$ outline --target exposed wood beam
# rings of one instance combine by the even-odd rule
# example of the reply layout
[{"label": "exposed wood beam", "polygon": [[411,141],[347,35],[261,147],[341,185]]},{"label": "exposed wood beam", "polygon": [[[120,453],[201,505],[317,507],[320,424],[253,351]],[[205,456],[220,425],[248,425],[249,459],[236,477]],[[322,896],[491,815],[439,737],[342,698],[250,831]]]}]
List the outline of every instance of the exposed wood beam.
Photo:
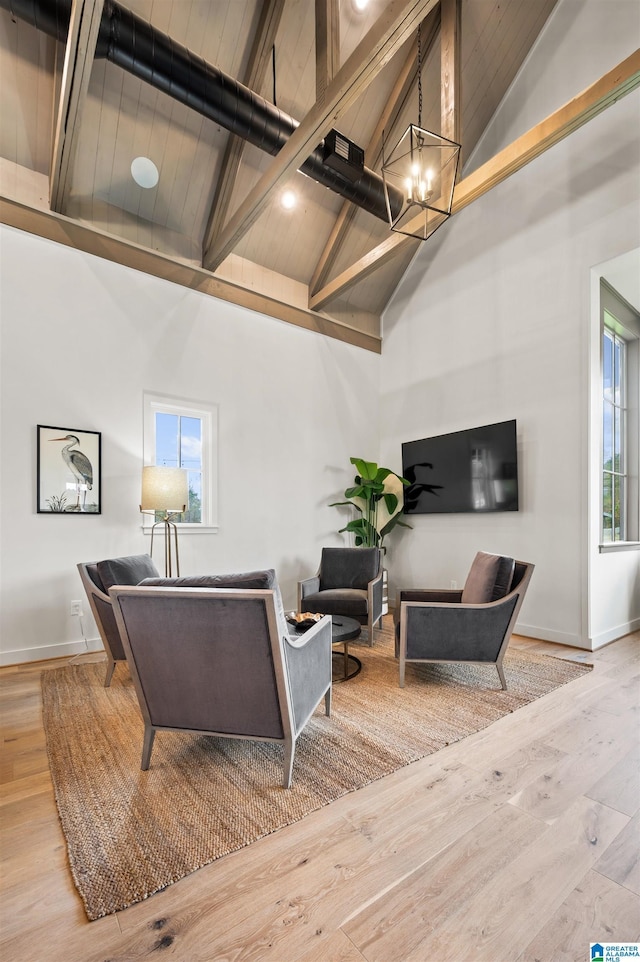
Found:
[{"label": "exposed wood beam", "polygon": [[[456,185],[453,198],[452,213],[458,212],[502,182],[640,85],[640,48],[580,94],[516,140]],[[387,262],[410,244],[419,244],[415,239],[393,232],[385,241],[359,259],[310,299],[310,308],[317,310],[334,298],[340,295]]]},{"label": "exposed wood beam", "polygon": [[460,50],[461,34],[461,0],[441,0],[440,8],[441,18],[441,136],[460,144],[461,64]]},{"label": "exposed wood beam", "polygon": [[60,93],[54,125],[52,156],[49,185],[50,204],[54,211],[64,211],[69,194],[74,161],[80,134],[80,118],[86,98],[104,4],[104,0],[73,0],[66,46]]},{"label": "exposed wood beam", "polygon": [[[375,169],[381,158],[383,135],[393,127],[409,93],[416,82],[417,72],[417,63],[416,52],[412,50],[402,66],[392,90],[365,152],[365,159],[368,167]],[[313,295],[323,285],[347,235],[348,229],[357,211],[357,206],[346,200],[339,213],[333,228],[313,273],[309,286],[310,294]],[[440,21],[440,7],[436,6],[422,24],[425,58],[431,49],[438,32]]]},{"label": "exposed wood beam", "polygon": [[340,61],[340,31],[339,4],[338,0],[315,0],[316,42],[316,103],[323,105],[327,87],[339,69]]},{"label": "exposed wood beam", "polygon": [[[203,241],[203,264],[207,268],[209,259],[209,250],[214,240],[219,234],[226,220],[237,175],[246,143],[243,139],[230,133],[228,140],[214,197],[208,219]],[[271,61],[272,51],[284,7],[285,0],[262,0],[260,17],[254,37],[246,72],[242,82],[249,89],[259,91],[264,81],[268,67]]]},{"label": "exposed wood beam", "polygon": [[328,86],[325,93],[325,103],[313,107],[271,164],[258,183],[235,212],[217,240],[212,246],[208,262],[213,270],[227,257],[261,214],[269,201],[271,192],[295,171],[313,151],[336,122],[355,101],[416,28],[418,23],[436,4],[439,0],[388,0],[379,18]]},{"label": "exposed wood beam", "polygon": [[273,297],[217,277],[204,269],[174,260],[169,256],[88,226],[60,214],[27,206],[9,198],[0,196],[0,222],[15,228],[97,256],[110,261],[235,304],[251,310],[359,347],[377,354],[381,353],[381,339],[378,335],[367,333],[339,320],[280,301]]}]

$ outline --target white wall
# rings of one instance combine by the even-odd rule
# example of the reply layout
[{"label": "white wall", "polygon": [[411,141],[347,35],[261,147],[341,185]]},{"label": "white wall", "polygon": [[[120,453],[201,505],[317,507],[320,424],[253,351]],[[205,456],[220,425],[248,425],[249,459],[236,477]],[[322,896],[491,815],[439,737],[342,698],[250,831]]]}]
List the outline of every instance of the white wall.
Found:
[{"label": "white wall", "polygon": [[[385,316],[381,407],[381,459],[388,463],[399,457],[400,442],[511,418],[518,420],[521,509],[517,514],[416,516],[413,532],[404,532],[389,560],[391,591],[400,584],[448,587],[451,580],[463,581],[476,549],[508,553],[537,564],[518,627],[523,634],[591,648],[587,575],[593,535],[588,524],[589,382],[591,267],[640,245],[640,92],[635,91],[445,224],[419,251]],[[579,3],[561,1],[488,132],[489,156],[622,60],[637,45],[639,9],[637,3],[591,0]],[[615,629],[639,627],[638,551],[602,557],[602,564],[615,566],[617,581],[637,588],[613,593],[592,585],[599,614],[597,643]]]},{"label": "white wall", "polygon": [[[316,571],[322,544],[341,544],[339,512],[328,506],[352,479],[349,456],[376,457],[378,445],[379,356],[13,229],[1,227],[2,391],[1,540],[1,640],[3,664],[40,659],[84,650],[79,622],[69,616],[69,600],[84,598],[75,563],[149,550],[138,510],[142,459],[142,391],[152,391],[219,403],[219,533],[181,536],[181,573],[218,572],[276,567],[286,605],[295,606],[297,580]],[[102,516],[53,516],[36,513],[36,424],[102,431]],[[86,635],[93,640],[99,636],[84,604]]]}]

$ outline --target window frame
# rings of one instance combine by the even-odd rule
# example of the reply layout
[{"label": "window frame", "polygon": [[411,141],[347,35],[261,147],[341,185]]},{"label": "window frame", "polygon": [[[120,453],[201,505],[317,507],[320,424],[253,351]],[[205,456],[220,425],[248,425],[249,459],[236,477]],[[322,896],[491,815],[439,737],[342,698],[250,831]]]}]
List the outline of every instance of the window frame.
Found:
[{"label": "window frame", "polygon": [[[145,466],[156,465],[156,412],[200,419],[202,428],[201,479],[201,522],[185,522],[175,519],[181,533],[209,533],[218,531],[217,477],[218,461],[218,405],[208,402],[160,394],[144,391],[143,396],[143,462]],[[143,531],[150,535],[154,519],[148,515],[143,515]]]},{"label": "window frame", "polygon": [[[640,464],[640,375],[640,316],[634,308],[601,277],[600,286],[600,467],[600,510],[599,535],[601,551],[620,549],[640,543],[640,493],[639,486]],[[618,408],[622,420],[620,446],[621,462],[617,471],[611,470],[611,476],[623,477],[624,493],[620,538],[604,541],[604,472],[604,425],[605,405],[610,405],[612,411]],[[612,338],[612,346],[617,340],[623,347],[624,361],[621,373],[621,384],[623,395],[618,406],[613,400],[605,398],[604,379],[604,368],[605,338],[607,331]]]}]

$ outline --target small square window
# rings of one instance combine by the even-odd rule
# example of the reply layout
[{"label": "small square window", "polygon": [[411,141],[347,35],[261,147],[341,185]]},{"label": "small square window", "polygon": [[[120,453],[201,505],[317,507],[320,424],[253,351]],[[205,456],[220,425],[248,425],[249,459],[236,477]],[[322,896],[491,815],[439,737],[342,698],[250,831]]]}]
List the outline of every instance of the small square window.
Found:
[{"label": "small square window", "polygon": [[[217,528],[217,405],[145,393],[144,398],[144,464],[187,469],[188,474],[189,500],[186,512],[174,519],[179,525],[205,528]],[[145,519],[145,527],[152,525],[152,518]]]}]

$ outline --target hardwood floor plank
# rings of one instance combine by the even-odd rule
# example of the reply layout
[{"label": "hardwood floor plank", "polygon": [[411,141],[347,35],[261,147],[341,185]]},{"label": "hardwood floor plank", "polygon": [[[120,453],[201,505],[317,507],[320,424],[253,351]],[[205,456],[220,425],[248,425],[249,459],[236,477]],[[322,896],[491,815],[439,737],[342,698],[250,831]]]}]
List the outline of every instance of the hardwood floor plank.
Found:
[{"label": "hardwood floor plank", "polygon": [[298,962],[335,962],[368,962],[343,932],[336,932],[329,938],[314,946],[310,951],[299,958]]},{"label": "hardwood floor plank", "polygon": [[542,823],[520,812],[502,806],[471,831],[419,867],[394,887],[369,904],[343,924],[342,928],[369,962],[384,962],[391,957],[406,958],[424,939],[430,931],[459,909],[483,888],[496,872],[508,864],[515,854],[534,841],[544,830]]},{"label": "hardwood floor plank", "polygon": [[613,881],[640,896],[640,814],[636,814],[604,853],[595,866],[595,870]]},{"label": "hardwood floor plank", "polygon": [[[590,790],[625,758],[633,747],[633,734],[622,717],[606,718],[591,718],[574,732],[574,725],[564,726],[552,740],[556,748],[562,745],[567,753],[540,776],[510,800],[511,804],[539,818],[549,822],[561,816],[568,806],[581,795],[591,795]],[[569,741],[575,745],[575,750],[568,754],[567,750]],[[568,726],[573,737],[569,739],[567,732]]]},{"label": "hardwood floor plank", "polygon": [[633,816],[640,810],[640,738],[629,752],[612,768],[602,775],[601,779],[592,786],[586,794],[591,798],[628,815]]},{"label": "hardwood floor plank", "polygon": [[535,962],[539,960],[552,960],[556,962],[574,962],[588,958],[589,942],[640,942],[640,899],[594,871],[589,871],[515,962]]},{"label": "hardwood floor plank", "polygon": [[458,962],[473,944],[473,962],[491,962],[516,959],[539,932],[545,919],[555,914],[562,903],[628,821],[627,817],[588,799],[580,798],[531,845],[517,855],[507,867],[493,877],[476,897],[468,901],[454,916],[450,917],[405,958],[404,962],[422,962],[427,958],[436,958],[442,962]]},{"label": "hardwood floor plank", "polygon": [[543,740],[561,725],[582,714],[595,711],[592,707],[584,704],[593,693],[607,684],[606,675],[592,673],[525,706],[512,715],[504,716],[487,729],[477,733],[464,740],[458,759],[465,765],[479,768],[486,764],[484,756],[485,751],[491,752],[494,759],[499,760],[499,749],[506,756],[519,744]]}]

